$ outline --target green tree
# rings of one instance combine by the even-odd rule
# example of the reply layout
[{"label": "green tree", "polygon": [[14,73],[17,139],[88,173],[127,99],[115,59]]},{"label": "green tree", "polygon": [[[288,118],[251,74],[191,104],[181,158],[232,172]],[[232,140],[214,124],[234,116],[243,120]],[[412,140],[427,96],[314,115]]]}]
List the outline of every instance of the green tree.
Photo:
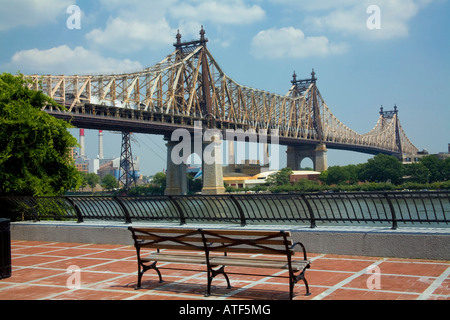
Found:
[{"label": "green tree", "polygon": [[358,182],[359,180],[359,178],[358,173],[362,164],[360,164],[354,165],[353,164],[345,166],[346,171],[347,170],[349,178],[348,182],[351,184],[354,184]]},{"label": "green tree", "polygon": [[281,186],[284,185],[290,185],[290,176],[292,173],[292,169],[288,167],[282,169],[276,173],[271,175],[267,177],[267,183],[271,185]]},{"label": "green tree", "polygon": [[428,169],[423,163],[419,162],[417,163],[413,163],[405,165],[404,166],[404,173],[406,177],[406,181],[408,182],[423,183],[427,183],[430,175],[430,171]]},{"label": "green tree", "polygon": [[450,180],[450,158],[446,158],[444,161],[443,168],[443,180],[446,181]]},{"label": "green tree", "polygon": [[436,155],[430,155],[424,157],[420,159],[420,163],[422,163],[429,171],[429,173],[428,182],[433,183],[431,182],[444,181],[445,179],[445,172],[444,174],[445,168],[444,170],[445,165],[444,161],[439,159]]},{"label": "green tree", "polygon": [[114,190],[112,189],[118,188],[119,185],[117,179],[112,175],[111,174],[107,174],[101,181],[101,183],[102,187],[108,190]]},{"label": "green tree", "polygon": [[329,185],[345,183],[350,180],[350,174],[348,170],[344,167],[338,166],[330,166],[327,171],[328,173],[325,179],[325,183]]},{"label": "green tree", "polygon": [[49,104],[61,108],[51,99],[40,91],[32,91],[25,86],[26,82],[21,75],[15,76],[4,72],[0,77],[0,195],[30,195],[34,196],[55,195],[61,195],[67,190],[75,188],[79,185],[81,177],[69,155],[70,148],[77,146],[77,141],[69,132],[70,125],[49,115],[40,109],[45,105]]},{"label": "green tree", "polygon": [[87,182],[87,173],[85,172],[80,172],[80,178],[81,176],[79,186],[82,190],[86,187],[88,183]]},{"label": "green tree", "polygon": [[369,159],[366,163],[359,167],[358,177],[362,181],[377,182],[390,182],[394,184],[398,184],[401,183],[403,175],[403,165],[396,157],[383,154],[377,154],[373,159]]},{"label": "green tree", "polygon": [[94,189],[99,182],[100,182],[100,178],[97,174],[93,173],[88,173],[86,177],[87,177],[87,183],[92,189],[92,193],[94,190]]},{"label": "green tree", "polygon": [[164,190],[166,186],[166,174],[162,172],[158,172],[153,176],[152,183],[153,184],[163,189]]}]

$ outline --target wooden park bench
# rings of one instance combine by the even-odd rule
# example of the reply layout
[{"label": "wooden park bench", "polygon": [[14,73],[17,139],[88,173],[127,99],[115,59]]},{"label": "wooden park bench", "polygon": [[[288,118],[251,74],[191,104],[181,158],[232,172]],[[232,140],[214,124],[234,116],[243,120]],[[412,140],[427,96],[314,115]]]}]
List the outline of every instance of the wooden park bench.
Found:
[{"label": "wooden park bench", "polygon": [[[140,289],[142,276],[148,270],[152,269],[157,272],[160,282],[163,282],[161,273],[157,266],[157,262],[174,263],[192,265],[206,265],[207,277],[207,292],[204,296],[209,296],[211,292],[211,285],[213,278],[220,274],[224,276],[230,289],[230,281],[225,270],[225,266],[234,267],[267,268],[272,269],[288,269],[290,299],[292,299],[294,286],[300,279],[304,282],[306,289],[306,295],[310,295],[308,284],[305,277],[305,270],[310,267],[310,263],[307,259],[305,247],[299,242],[294,244],[290,238],[290,232],[280,231],[223,230],[188,229],[180,228],[137,228],[129,227],[133,237],[137,253],[138,267],[138,280],[136,289]],[[304,259],[293,259],[295,253],[294,249],[298,244],[302,249]],[[146,257],[142,257],[141,249],[149,249],[157,249]]]}]

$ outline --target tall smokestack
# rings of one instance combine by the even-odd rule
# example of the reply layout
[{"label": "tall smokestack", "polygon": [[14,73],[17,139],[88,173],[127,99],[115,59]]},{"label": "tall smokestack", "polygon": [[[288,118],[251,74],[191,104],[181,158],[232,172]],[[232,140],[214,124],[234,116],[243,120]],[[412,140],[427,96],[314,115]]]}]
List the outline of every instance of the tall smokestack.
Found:
[{"label": "tall smokestack", "polygon": [[103,154],[103,135],[102,130],[99,130],[98,137],[99,141],[98,139],[98,145],[99,159],[103,159],[104,155]]},{"label": "tall smokestack", "polygon": [[85,155],[85,142],[84,129],[80,129],[80,154],[83,158]]}]

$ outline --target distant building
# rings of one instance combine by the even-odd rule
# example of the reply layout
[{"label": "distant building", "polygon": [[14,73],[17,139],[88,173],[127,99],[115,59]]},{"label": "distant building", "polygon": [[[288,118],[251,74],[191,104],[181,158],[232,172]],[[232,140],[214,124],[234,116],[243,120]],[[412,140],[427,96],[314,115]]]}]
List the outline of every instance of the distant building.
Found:
[{"label": "distant building", "polygon": [[[264,171],[252,176],[240,173],[228,173],[223,179],[225,185],[238,188],[244,188],[246,187],[251,188],[256,186],[265,184],[269,176],[277,173],[279,171]],[[293,184],[297,182],[302,179],[305,179],[315,181],[319,181],[320,172],[312,171],[293,171],[290,177],[290,183]]]},{"label": "distant building", "polygon": [[243,174],[252,176],[265,171],[269,171],[269,166],[268,164],[261,166],[259,160],[246,160],[239,164],[228,164],[230,165],[224,167],[224,174],[235,173],[241,173]]},{"label": "distant building", "polygon": [[[110,174],[114,176],[117,180],[119,180],[120,172],[120,159],[118,156],[117,158],[111,159],[103,159],[100,161],[100,165],[97,172],[101,179],[107,175]],[[133,160],[134,171],[134,175],[138,180],[140,177],[140,160],[139,156],[135,156]]]},{"label": "distant building", "polygon": [[290,176],[290,181],[291,183],[295,183],[302,179],[310,180],[313,181],[317,181],[319,180],[320,172],[304,170],[302,171],[293,171],[293,172]]},{"label": "distant building", "polygon": [[[421,158],[425,157],[430,155],[428,151],[425,149],[422,151],[418,152],[418,154],[413,157],[409,156],[403,158],[402,160],[403,164],[408,164],[416,162],[419,162]],[[445,160],[446,158],[450,158],[450,142],[448,145],[448,152],[440,152],[436,154],[431,154],[436,156],[440,159]]]},{"label": "distant building", "polygon": [[[99,175],[101,179],[105,176],[109,174],[113,175],[117,179],[119,179],[120,171],[120,158],[106,159],[103,158],[103,134],[102,130],[99,130],[98,138],[99,146],[98,148],[99,154],[96,158],[89,158],[86,156],[85,143],[85,138],[84,129],[80,129],[80,134],[79,139],[80,147],[78,151],[77,148],[70,148],[70,155],[73,160],[78,171],[88,173],[94,173]],[[133,160],[134,172],[135,177],[138,179],[140,178],[140,161],[139,156],[135,156]]]}]

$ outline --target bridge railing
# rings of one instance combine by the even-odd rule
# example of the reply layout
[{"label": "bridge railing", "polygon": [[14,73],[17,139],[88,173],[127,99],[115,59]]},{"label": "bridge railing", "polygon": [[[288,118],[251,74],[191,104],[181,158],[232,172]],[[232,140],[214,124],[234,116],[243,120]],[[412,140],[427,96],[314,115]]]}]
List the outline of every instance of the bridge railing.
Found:
[{"label": "bridge railing", "polygon": [[40,221],[45,220],[73,220],[80,223],[88,221],[121,221],[128,223],[141,221],[150,222],[176,222],[183,225],[197,222],[239,224],[243,226],[250,224],[281,224],[306,225],[312,227],[331,225],[366,224],[384,226],[388,225],[395,230],[401,224],[406,226],[415,224],[435,226],[447,225],[450,221],[450,191],[440,191],[438,192],[368,192],[334,193],[276,194],[248,194],[161,196],[75,196],[53,197],[0,197],[1,216],[10,217],[13,221],[22,220]]}]

